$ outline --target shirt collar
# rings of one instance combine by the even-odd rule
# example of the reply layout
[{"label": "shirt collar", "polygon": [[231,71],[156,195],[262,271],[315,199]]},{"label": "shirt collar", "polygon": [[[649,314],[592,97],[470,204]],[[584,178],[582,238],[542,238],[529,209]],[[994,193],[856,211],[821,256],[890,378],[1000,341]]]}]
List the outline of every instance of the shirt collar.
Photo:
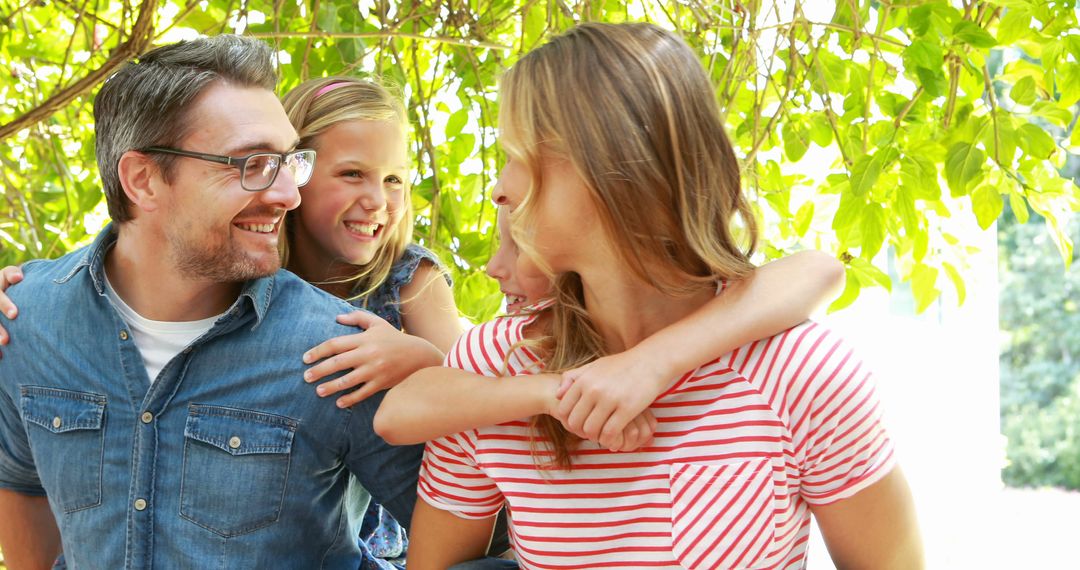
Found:
[{"label": "shirt collar", "polygon": [[[67,275],[57,281],[57,283],[64,283],[70,280],[83,269],[87,268],[96,291],[100,295],[105,295],[105,283],[104,262],[106,254],[117,241],[118,231],[114,223],[110,222],[84,251],[82,256]],[[276,273],[268,276],[247,281],[241,291],[239,300],[247,299],[255,313],[255,323],[253,329],[261,323],[271,302],[273,288],[276,278]],[[240,308],[234,304],[234,309]]]}]

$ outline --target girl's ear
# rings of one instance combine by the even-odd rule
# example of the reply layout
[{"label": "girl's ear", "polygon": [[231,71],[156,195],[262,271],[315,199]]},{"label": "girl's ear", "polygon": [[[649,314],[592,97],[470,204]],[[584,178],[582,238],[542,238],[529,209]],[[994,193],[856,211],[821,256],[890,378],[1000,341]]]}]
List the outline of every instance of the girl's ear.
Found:
[{"label": "girl's ear", "polygon": [[121,157],[117,167],[119,179],[125,194],[137,210],[148,212],[157,210],[168,186],[160,167],[154,159],[146,154],[132,150],[124,153]]}]

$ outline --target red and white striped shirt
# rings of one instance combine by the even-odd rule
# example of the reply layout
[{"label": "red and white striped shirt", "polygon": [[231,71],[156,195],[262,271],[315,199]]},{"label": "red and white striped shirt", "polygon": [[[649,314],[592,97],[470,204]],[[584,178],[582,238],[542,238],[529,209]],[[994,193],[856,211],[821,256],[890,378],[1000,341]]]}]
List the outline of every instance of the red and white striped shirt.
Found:
[{"label": "red and white striped shirt", "polygon": [[[803,568],[810,525],[809,506],[825,504],[851,496],[885,476],[894,465],[892,444],[881,424],[870,373],[846,343],[819,323],[807,322],[772,337],[753,342],[687,373],[650,406],[659,423],[652,445],[635,452],[616,454],[587,441],[577,449],[572,470],[537,469],[529,443],[531,432],[527,419],[462,433],[428,442],[418,491],[427,503],[466,518],[493,517],[506,501],[511,512],[511,537],[522,568]],[[473,328],[461,338],[447,356],[447,366],[498,377],[512,345],[522,339],[524,328],[535,316],[504,317]],[[510,354],[506,370],[511,375],[527,373],[536,363],[533,354],[519,348]]]}]

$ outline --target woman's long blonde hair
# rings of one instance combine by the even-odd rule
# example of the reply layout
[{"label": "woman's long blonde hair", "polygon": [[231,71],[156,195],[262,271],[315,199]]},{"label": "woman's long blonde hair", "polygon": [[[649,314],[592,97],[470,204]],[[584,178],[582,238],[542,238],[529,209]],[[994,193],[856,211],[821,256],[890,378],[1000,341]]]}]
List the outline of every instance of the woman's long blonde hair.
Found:
[{"label": "woman's long blonde hair", "polygon": [[[335,125],[345,121],[387,121],[398,124],[407,132],[407,116],[402,102],[385,87],[375,82],[356,78],[337,76],[310,80],[302,83],[285,95],[282,102],[289,119],[300,136],[299,148],[319,148],[318,136]],[[375,255],[371,262],[358,268],[357,273],[337,282],[352,283],[353,298],[367,297],[386,280],[393,265],[402,255],[412,239],[413,219],[407,176],[403,193],[404,210],[398,223],[384,245]],[[288,267],[290,245],[295,238],[295,231],[291,228],[296,222],[298,208],[286,215],[285,240],[281,240],[282,267]]]},{"label": "woman's long blonde hair", "polygon": [[[541,185],[541,153],[567,158],[585,182],[603,228],[621,261],[643,282],[671,296],[685,296],[716,287],[718,281],[744,278],[753,270],[749,257],[757,244],[756,223],[749,203],[741,192],[738,160],[722,125],[712,85],[696,55],[677,35],[650,24],[588,24],[577,26],[523,57],[502,77],[500,123],[502,142],[508,156],[527,165],[532,175],[530,190],[513,216],[512,234],[525,255],[540,260],[530,239],[534,204]],[[604,343],[585,310],[582,282],[576,273],[555,276],[555,295],[549,335],[541,340],[547,371],[558,372],[578,367],[605,354]],[[550,446],[550,466],[569,470],[577,439],[550,416],[538,416],[534,421],[540,443]],[[539,464],[540,450],[533,448]]]}]

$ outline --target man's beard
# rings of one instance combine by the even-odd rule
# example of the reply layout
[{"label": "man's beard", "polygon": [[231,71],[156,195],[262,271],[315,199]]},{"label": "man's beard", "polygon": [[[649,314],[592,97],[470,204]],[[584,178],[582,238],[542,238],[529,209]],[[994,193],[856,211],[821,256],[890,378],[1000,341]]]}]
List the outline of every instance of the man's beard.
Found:
[{"label": "man's beard", "polygon": [[263,277],[273,274],[280,268],[280,261],[274,250],[269,257],[273,262],[260,264],[255,260],[261,257],[239,247],[227,234],[221,239],[208,238],[199,243],[182,237],[174,232],[169,232],[168,240],[174,264],[181,275],[194,279],[216,282],[241,282]]}]

